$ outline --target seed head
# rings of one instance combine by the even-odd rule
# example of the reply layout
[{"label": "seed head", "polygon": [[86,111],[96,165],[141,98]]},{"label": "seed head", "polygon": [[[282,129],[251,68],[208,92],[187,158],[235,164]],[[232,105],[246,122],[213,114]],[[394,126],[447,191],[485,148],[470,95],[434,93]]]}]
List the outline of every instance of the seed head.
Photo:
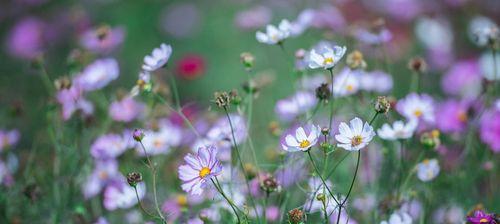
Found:
[{"label": "seed head", "polygon": [[127,181],[130,186],[135,187],[136,187],[138,183],[142,182],[142,174],[137,172],[132,172],[127,174]]},{"label": "seed head", "polygon": [[413,71],[419,74],[426,72],[427,68],[427,65],[424,59],[420,57],[415,57],[411,59],[410,60],[408,64],[408,68]]},{"label": "seed head", "polygon": [[298,224],[302,222],[303,222],[304,218],[304,212],[301,210],[297,208],[293,209],[288,212],[289,221],[293,224]]},{"label": "seed head", "polygon": [[376,102],[375,100],[374,108],[377,113],[386,113],[390,111],[391,105],[388,99],[384,96],[378,96]]},{"label": "seed head", "polygon": [[328,86],[328,84],[324,83],[322,83],[318,88],[317,86],[315,93],[316,91],[316,97],[320,100],[328,100],[331,96],[331,92]]},{"label": "seed head", "polygon": [[240,54],[240,59],[242,63],[247,70],[251,70],[253,68],[255,59],[253,55],[251,53],[247,52],[244,52]]},{"label": "seed head", "polygon": [[231,101],[231,97],[227,92],[223,91],[221,92],[215,92],[214,95],[214,100],[213,100],[216,105],[220,108],[225,108],[229,107]]},{"label": "seed head", "polygon": [[266,174],[262,180],[260,185],[261,189],[267,193],[276,192],[274,191],[279,191],[281,187],[275,177],[274,177],[270,174]]}]

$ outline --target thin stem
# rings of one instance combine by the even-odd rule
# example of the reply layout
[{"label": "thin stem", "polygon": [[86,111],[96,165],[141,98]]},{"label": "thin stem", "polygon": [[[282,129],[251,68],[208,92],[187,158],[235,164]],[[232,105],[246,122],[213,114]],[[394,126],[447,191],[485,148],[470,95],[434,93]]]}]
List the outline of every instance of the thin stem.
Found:
[{"label": "thin stem", "polygon": [[144,145],[143,145],[142,141],[139,141],[140,145],[144,152],[148,162],[148,166],[151,171],[152,175],[152,182],[153,191],[155,206],[157,212],[163,223],[167,223],[167,222],[162,213],[159,207],[158,199],[157,195],[156,182],[156,168],[153,163],[152,163]]},{"label": "thin stem", "polygon": [[308,150],[307,153],[312,164],[315,170],[315,171],[320,178],[323,184],[332,198],[333,198],[337,205],[340,205],[340,203],[335,197],[330,189],[326,183],[326,182],[319,171],[319,170],[316,165],[314,161],[310,152],[310,150]]},{"label": "thin stem", "polygon": [[175,78],[173,75],[174,74],[168,74],[166,75],[170,78],[172,89],[173,94],[174,96],[176,108],[180,110],[181,106],[180,105],[180,99],[179,95]]},{"label": "thin stem", "polygon": [[[236,142],[233,125],[226,106],[225,108],[224,106],[224,111],[228,120],[230,127],[231,131],[232,139],[237,156],[237,158],[239,161],[240,167],[244,176],[246,186],[249,192],[251,189],[248,179],[248,176],[244,168],[244,165],[242,161],[238,146]],[[256,206],[256,204],[253,198],[254,197],[250,197],[250,201],[252,202],[257,219],[260,220]]]},{"label": "thin stem", "polygon": [[183,113],[181,108],[176,109],[171,106],[163,97],[158,94],[154,93],[155,96],[157,100],[158,100],[166,106],[172,111],[173,111],[179,115],[183,120],[184,122],[197,137],[197,138],[201,138],[201,136],[189,120]]},{"label": "thin stem", "polygon": [[136,197],[138,201],[139,206],[142,211],[149,216],[153,217],[154,218],[160,218],[156,216],[155,216],[150,213],[143,207],[142,203],[138,194],[137,187],[135,186],[133,186],[136,196]]},{"label": "thin stem", "polygon": [[397,190],[397,198],[398,200],[401,194],[401,184],[403,176],[403,164],[404,156],[403,152],[404,148],[404,143],[402,139],[400,142],[399,153],[400,153],[399,166],[399,172]]},{"label": "thin stem", "polygon": [[329,124],[329,130],[331,130],[332,126],[334,108],[333,105],[333,97],[334,85],[334,81],[333,68],[329,68],[331,69],[328,69],[330,73],[331,83],[331,97],[330,95],[331,100],[329,101],[330,107]]},{"label": "thin stem", "polygon": [[213,184],[217,190],[221,195],[225,199],[232,209],[236,217],[237,217],[238,223],[241,223],[241,221],[237,211],[234,204],[233,203],[227,196],[224,192],[219,183],[218,179],[215,177],[216,179],[216,183],[211,177],[210,179]]}]

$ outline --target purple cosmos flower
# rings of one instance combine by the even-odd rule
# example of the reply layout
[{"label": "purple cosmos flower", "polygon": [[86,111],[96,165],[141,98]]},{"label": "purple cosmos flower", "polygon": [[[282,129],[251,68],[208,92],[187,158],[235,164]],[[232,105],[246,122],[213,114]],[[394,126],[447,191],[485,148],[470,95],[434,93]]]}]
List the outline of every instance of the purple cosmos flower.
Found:
[{"label": "purple cosmos flower", "polygon": [[80,40],[80,44],[89,51],[101,53],[108,53],[115,49],[123,42],[125,33],[123,28],[119,27],[115,28],[111,28],[106,26],[102,26],[94,29],[89,30],[82,34]]},{"label": "purple cosmos flower", "polygon": [[135,144],[129,134],[128,132],[123,135],[115,134],[106,134],[99,137],[95,140],[91,146],[90,151],[91,155],[95,158],[100,159],[109,159],[116,158],[125,152],[129,148]]},{"label": "purple cosmos flower", "polygon": [[372,32],[367,29],[363,28],[360,28],[355,31],[354,35],[360,42],[371,45],[378,45],[383,44],[389,42],[392,38],[392,34],[389,30],[385,28],[380,30],[378,33]]},{"label": "purple cosmos flower", "polygon": [[19,131],[17,130],[0,130],[0,152],[4,150],[6,148],[8,148],[14,145],[19,141],[20,135]]},{"label": "purple cosmos flower", "polygon": [[[179,146],[182,138],[182,130],[178,127],[174,125],[162,125],[158,131],[152,131],[152,130],[144,132],[144,138],[142,139],[142,143],[148,155],[152,155],[167,154],[169,153],[171,148]],[[138,144],[136,148],[136,152],[141,156],[145,156],[143,147]],[[163,122],[170,124],[170,122],[166,120]]]},{"label": "purple cosmos flower", "polygon": [[409,120],[415,119],[419,120],[421,119],[429,123],[433,123],[435,118],[434,117],[434,110],[433,99],[429,95],[425,94],[419,95],[415,93],[411,93],[402,99],[397,102],[396,108],[398,112]]},{"label": "purple cosmos flower", "polygon": [[465,214],[463,209],[462,208],[455,205],[451,205],[453,206],[443,206],[437,209],[434,213],[432,218],[435,224],[436,223],[445,223],[456,224],[460,224],[464,223],[464,218]]},{"label": "purple cosmos flower", "polygon": [[115,101],[110,104],[109,109],[109,114],[112,119],[116,121],[128,122],[132,121],[142,114],[142,113],[145,109],[145,105],[142,103],[136,101],[131,97],[125,97],[119,101]]},{"label": "purple cosmos flower", "polygon": [[497,222],[495,220],[493,215],[491,214],[486,214],[484,211],[480,210],[476,210],[473,215],[474,216],[469,216],[467,217],[467,221],[472,224],[496,224]]},{"label": "purple cosmos flower", "polygon": [[304,91],[298,91],[292,96],[288,98],[280,100],[276,103],[275,111],[279,118],[285,121],[290,121],[296,117],[307,112],[309,110],[316,106],[318,101],[314,94],[310,92]]},{"label": "purple cosmos flower", "polygon": [[459,132],[463,131],[466,127],[468,116],[469,103],[464,101],[449,100],[442,103],[437,106],[436,115],[436,124],[438,128],[442,131],[446,133],[455,132]]},{"label": "purple cosmos flower", "polygon": [[[104,206],[107,210],[112,211],[118,209],[127,209],[133,206],[138,203],[137,197],[134,188],[129,185],[126,180],[122,175],[118,180],[114,181],[108,185],[104,191],[104,197],[103,202]],[[140,199],[144,198],[146,191],[146,186],[144,182],[142,182],[137,184],[136,189]]]},{"label": "purple cosmos flower", "polygon": [[25,18],[16,23],[11,31],[7,40],[8,48],[10,53],[14,56],[24,59],[32,59],[39,55],[43,51],[45,23],[38,19],[30,17],[31,18]]},{"label": "purple cosmos flower", "polygon": [[122,177],[118,170],[118,164],[116,160],[112,159],[107,160],[96,160],[96,163],[94,169],[91,174],[87,178],[84,183],[82,187],[82,191],[85,199],[88,199],[93,197],[100,193],[103,188],[112,182]]},{"label": "purple cosmos flower", "polygon": [[239,28],[246,29],[256,29],[262,27],[267,24],[271,22],[272,13],[270,9],[266,7],[262,6],[256,6],[247,10],[243,11],[237,13],[235,19],[235,23]]},{"label": "purple cosmos flower", "polygon": [[[209,141],[214,142],[225,142],[225,144],[221,144],[222,147],[229,147],[233,145],[231,128],[228,120],[225,116],[218,119],[214,124],[208,131],[206,135]],[[231,120],[232,125],[234,129],[234,133],[236,142],[236,144],[240,144],[244,142],[248,136],[248,132],[246,124],[246,119],[238,114],[230,114],[229,116]]]},{"label": "purple cosmos flower", "polygon": [[222,170],[222,165],[216,157],[217,153],[217,147],[213,146],[200,147],[197,154],[192,154],[190,153],[184,157],[186,164],[179,166],[178,173],[180,179],[184,182],[181,186],[183,190],[191,194],[195,195],[199,195],[203,192],[203,188],[206,188],[207,182],[210,178],[220,175]]},{"label": "purple cosmos flower", "polygon": [[313,125],[309,125],[308,135],[303,127],[298,127],[295,131],[295,135],[289,134],[285,136],[284,142],[281,143],[283,150],[290,152],[294,152],[301,151],[305,152],[315,145],[316,145],[321,134],[321,130],[319,126]]},{"label": "purple cosmos flower", "polygon": [[86,100],[83,96],[83,91],[77,85],[73,85],[70,89],[63,89],[58,92],[56,96],[57,100],[62,106],[62,116],[64,120],[68,120],[72,115],[75,111],[81,111],[83,115],[88,116],[92,114],[94,110],[93,104],[89,101]]},{"label": "purple cosmos flower", "polygon": [[441,81],[441,86],[444,92],[451,95],[460,96],[466,98],[473,98],[479,95],[481,91],[482,78],[479,66],[476,60],[461,60],[452,65],[452,67],[446,72]]},{"label": "purple cosmos flower", "polygon": [[498,153],[500,152],[500,110],[491,109],[486,111],[481,118],[480,123],[480,136],[481,140],[489,146],[493,152]]},{"label": "purple cosmos flower", "polygon": [[363,90],[368,91],[372,91],[378,93],[386,93],[390,91],[392,89],[393,85],[393,81],[392,76],[382,71],[378,70],[374,71],[361,73],[359,77],[360,88]]},{"label": "purple cosmos flower", "polygon": [[78,85],[82,90],[87,91],[91,91],[100,89],[104,87],[114,80],[119,77],[119,68],[118,63],[115,59],[111,58],[107,58],[105,59],[100,59],[95,61],[89,65],[84,69],[82,73],[77,76],[74,81],[74,84]]}]

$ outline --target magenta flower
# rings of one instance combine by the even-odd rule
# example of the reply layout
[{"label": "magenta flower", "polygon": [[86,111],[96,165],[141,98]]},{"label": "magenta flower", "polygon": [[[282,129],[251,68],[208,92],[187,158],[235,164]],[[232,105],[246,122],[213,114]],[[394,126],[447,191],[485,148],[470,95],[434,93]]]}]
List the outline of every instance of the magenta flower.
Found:
[{"label": "magenta flower", "polygon": [[39,55],[43,50],[44,40],[46,24],[40,20],[36,18],[25,18],[16,23],[10,32],[7,42],[9,51],[11,55],[24,59],[32,59]]},{"label": "magenta flower", "polygon": [[481,91],[481,83],[482,79],[480,70],[478,64],[476,60],[461,60],[456,63],[446,72],[441,81],[441,86],[444,92],[451,95],[460,96],[466,98],[473,98],[479,95]]},{"label": "magenta flower", "polygon": [[500,150],[500,110],[493,109],[485,112],[482,117],[480,123],[480,137],[483,142],[489,145],[492,151],[499,154]]},{"label": "magenta flower", "polygon": [[124,36],[124,30],[120,27],[116,28],[112,28],[105,26],[100,27],[86,31],[81,37],[80,42],[81,45],[88,50],[95,52],[102,53],[109,53],[117,47],[123,42]]},{"label": "magenta flower", "polygon": [[131,97],[126,97],[118,101],[113,101],[109,107],[109,114],[112,119],[116,121],[127,122],[133,121],[135,119],[145,110],[145,105],[136,101]]},{"label": "magenta flower", "polygon": [[455,132],[460,132],[464,130],[466,126],[468,118],[467,114],[469,107],[469,103],[462,101],[462,102],[454,100],[449,100],[444,102],[437,106],[436,115],[436,124],[438,128],[442,131],[446,133]]},{"label": "magenta flower", "polygon": [[468,216],[467,219],[468,223],[475,224],[494,224],[498,223],[494,220],[494,218],[492,214],[486,214],[484,211],[480,210],[476,210],[473,215],[474,216]]},{"label": "magenta flower", "polygon": [[196,155],[190,153],[184,157],[186,164],[179,166],[178,173],[180,179],[184,182],[181,186],[183,190],[191,194],[196,195],[200,195],[203,191],[206,186],[206,182],[211,178],[220,175],[222,170],[222,166],[220,162],[216,157],[217,153],[217,148],[211,144],[210,146],[200,147]]}]

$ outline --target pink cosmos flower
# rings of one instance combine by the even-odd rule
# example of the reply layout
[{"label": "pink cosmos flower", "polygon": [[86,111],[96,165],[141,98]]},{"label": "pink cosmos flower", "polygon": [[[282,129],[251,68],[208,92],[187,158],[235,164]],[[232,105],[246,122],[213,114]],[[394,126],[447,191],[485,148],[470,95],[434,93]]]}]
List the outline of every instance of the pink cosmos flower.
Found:
[{"label": "pink cosmos flower", "polygon": [[481,91],[482,78],[479,66],[476,60],[462,60],[457,62],[446,72],[441,81],[441,86],[444,92],[451,95],[460,96],[466,98],[473,98],[479,95]]},{"label": "pink cosmos flower", "polygon": [[87,100],[83,96],[83,91],[77,85],[73,85],[70,89],[63,89],[58,92],[56,96],[57,100],[62,106],[62,116],[64,120],[68,120],[72,115],[75,111],[82,111],[83,115],[88,116],[92,114],[94,110],[93,104]]},{"label": "pink cosmos flower", "polygon": [[500,152],[500,140],[499,142],[500,136],[500,110],[493,109],[486,112],[483,115],[480,122],[480,136],[481,140],[489,146],[493,152],[498,153]]},{"label": "pink cosmos flower", "polygon": [[112,119],[116,121],[127,122],[133,121],[135,119],[140,116],[145,109],[145,105],[142,103],[135,101],[133,97],[125,97],[119,101],[115,101],[110,104],[109,109],[109,114]]},{"label": "pink cosmos flower", "polygon": [[44,39],[44,32],[46,24],[40,20],[36,18],[31,17],[23,19],[16,23],[10,32],[7,42],[9,51],[11,55],[24,59],[32,59],[39,55],[43,51]]},{"label": "pink cosmos flower", "polygon": [[184,182],[181,186],[183,190],[191,194],[195,195],[199,195],[203,192],[203,188],[206,188],[207,182],[208,180],[221,174],[222,169],[222,165],[216,157],[217,153],[217,148],[212,145],[210,146],[200,147],[197,154],[192,154],[190,153],[184,157],[186,164],[179,166],[178,173],[180,179]]},{"label": "pink cosmos flower", "polygon": [[111,28],[106,26],[102,26],[97,28],[86,31],[81,37],[80,42],[81,45],[88,50],[95,52],[102,53],[108,53],[116,48],[123,42],[124,36],[124,29],[120,27],[115,28]]},{"label": "pink cosmos flower", "polygon": [[446,133],[455,132],[460,132],[464,130],[467,124],[468,116],[469,103],[462,101],[462,102],[454,100],[448,100],[438,105],[436,112],[436,124],[438,128],[442,131]]},{"label": "pink cosmos flower", "polygon": [[74,84],[78,85],[82,90],[87,91],[92,91],[100,89],[104,87],[114,80],[119,77],[119,68],[118,63],[115,59],[111,58],[107,58],[105,59],[100,59],[95,61],[89,65],[84,69],[82,73],[77,76],[74,81]]}]

